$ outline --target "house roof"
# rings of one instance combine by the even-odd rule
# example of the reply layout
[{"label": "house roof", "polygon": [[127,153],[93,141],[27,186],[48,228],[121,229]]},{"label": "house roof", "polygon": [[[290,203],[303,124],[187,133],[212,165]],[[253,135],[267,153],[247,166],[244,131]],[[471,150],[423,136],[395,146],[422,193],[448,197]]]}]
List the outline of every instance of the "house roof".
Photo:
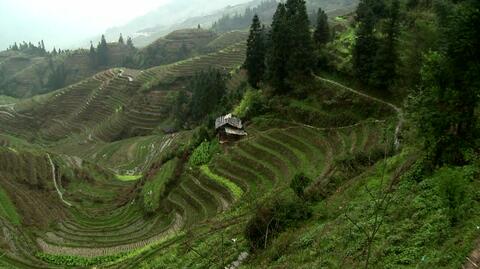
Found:
[{"label": "house roof", "polygon": [[231,125],[230,126],[238,129],[242,129],[243,127],[242,121],[238,118],[232,116],[232,114],[228,114],[228,115],[223,116],[216,119],[215,124],[215,129],[218,129],[227,125]]},{"label": "house roof", "polygon": [[236,128],[225,127],[225,132],[230,135],[247,136],[248,134],[244,130],[234,129]]}]

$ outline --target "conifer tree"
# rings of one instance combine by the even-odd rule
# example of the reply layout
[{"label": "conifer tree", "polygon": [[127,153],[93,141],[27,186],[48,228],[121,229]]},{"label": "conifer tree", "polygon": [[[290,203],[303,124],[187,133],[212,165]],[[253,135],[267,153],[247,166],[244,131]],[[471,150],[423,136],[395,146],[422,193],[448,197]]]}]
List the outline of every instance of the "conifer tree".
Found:
[{"label": "conifer tree", "polygon": [[358,26],[356,33],[356,41],[353,50],[353,67],[355,75],[359,81],[367,85],[369,84],[371,75],[374,69],[374,60],[377,52],[378,42],[374,34],[375,25],[377,19],[369,0],[361,0],[357,9],[357,15],[356,19]]},{"label": "conifer tree", "polygon": [[118,41],[118,42],[120,45],[124,45],[125,44],[124,41],[122,34],[121,33]]},{"label": "conifer tree", "polygon": [[128,37],[127,40],[127,46],[130,48],[134,48],[134,45],[131,37]]},{"label": "conifer tree", "polygon": [[323,45],[327,43],[330,39],[330,30],[328,22],[328,17],[324,10],[320,8],[319,9],[317,15],[317,23],[314,35],[314,39],[317,45]]},{"label": "conifer tree", "polygon": [[90,47],[89,53],[90,65],[93,69],[94,68],[97,66],[97,57],[95,49],[92,41],[90,41],[91,44]]},{"label": "conifer tree", "polygon": [[480,28],[480,1],[464,1],[448,15],[448,20],[442,22],[441,29],[443,29],[441,44],[442,48],[437,51],[428,54],[421,72],[422,80],[419,91],[411,99],[409,114],[417,127],[418,137],[423,143],[424,149],[427,153],[430,161],[435,165],[452,164],[456,165],[466,163],[465,154],[469,149],[478,150],[474,140],[477,133],[478,118],[474,111],[479,106],[480,84],[478,78],[480,62],[480,38]]},{"label": "conifer tree", "polygon": [[265,72],[265,45],[263,29],[260,22],[259,17],[255,15],[250,29],[250,33],[249,37],[247,41],[247,52],[245,64],[248,74],[248,78],[249,82],[254,88],[258,88],[259,82],[263,79]]},{"label": "conifer tree", "polygon": [[97,47],[97,62],[99,66],[104,66],[108,65],[108,46],[104,35],[102,35],[101,40]]},{"label": "conifer tree", "polygon": [[399,0],[392,0],[386,23],[386,27],[384,37],[379,43],[379,48],[375,57],[374,68],[371,79],[370,84],[378,89],[382,89],[386,90],[390,89],[397,75],[397,68],[398,57],[397,40],[399,33]]},{"label": "conifer tree", "polygon": [[288,29],[288,25],[285,4],[279,3],[276,11],[273,17],[272,27],[270,32],[269,49],[267,56],[267,75],[270,82],[277,92],[282,93],[287,90],[286,81],[288,73],[287,66],[288,56],[291,50],[288,44],[288,37],[286,33]]},{"label": "conifer tree", "polygon": [[90,44],[90,50],[89,51],[90,55],[94,55],[95,53],[95,49],[93,45],[93,43],[94,42],[90,41],[91,46]]},{"label": "conifer tree", "polygon": [[315,62],[313,50],[313,44],[310,29],[310,24],[306,8],[306,4],[304,0],[288,0],[286,4],[287,14],[287,22],[288,26],[286,29],[285,35],[287,38],[290,49],[288,60],[289,80],[301,77],[309,76],[313,68]]}]

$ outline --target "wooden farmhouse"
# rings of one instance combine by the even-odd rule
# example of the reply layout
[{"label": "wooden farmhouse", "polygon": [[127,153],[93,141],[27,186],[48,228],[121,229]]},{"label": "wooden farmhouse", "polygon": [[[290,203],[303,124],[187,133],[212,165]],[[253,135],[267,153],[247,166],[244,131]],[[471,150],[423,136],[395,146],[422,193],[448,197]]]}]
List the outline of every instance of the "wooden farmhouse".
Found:
[{"label": "wooden farmhouse", "polygon": [[227,114],[229,115],[222,116],[216,119],[215,124],[215,128],[217,133],[219,137],[220,142],[223,143],[231,141],[235,141],[243,137],[249,135],[244,131],[242,121],[238,118],[232,116],[232,114]]}]

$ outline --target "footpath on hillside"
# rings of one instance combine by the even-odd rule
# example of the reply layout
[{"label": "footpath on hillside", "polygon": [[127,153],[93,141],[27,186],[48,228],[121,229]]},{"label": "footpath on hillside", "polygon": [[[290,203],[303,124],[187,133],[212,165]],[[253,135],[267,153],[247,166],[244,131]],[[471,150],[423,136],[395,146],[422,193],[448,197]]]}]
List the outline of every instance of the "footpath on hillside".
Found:
[{"label": "footpath on hillside", "polygon": [[400,146],[400,141],[399,136],[405,120],[404,115],[402,109],[392,103],[386,101],[369,95],[341,84],[335,81],[328,79],[320,77],[321,76],[313,75],[317,80],[323,83],[332,85],[355,94],[362,97],[385,105],[391,108],[396,112],[398,119],[398,123],[395,130],[395,134],[394,143],[397,150]]}]

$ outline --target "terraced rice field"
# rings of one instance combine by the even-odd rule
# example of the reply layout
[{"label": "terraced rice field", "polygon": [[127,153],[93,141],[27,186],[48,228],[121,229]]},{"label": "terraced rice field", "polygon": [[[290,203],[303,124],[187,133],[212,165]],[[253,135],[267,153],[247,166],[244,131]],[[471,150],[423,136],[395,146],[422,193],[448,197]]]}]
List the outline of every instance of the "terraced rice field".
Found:
[{"label": "terraced rice field", "polygon": [[[379,143],[379,123],[370,122],[349,127],[322,130],[307,126],[287,125],[281,128],[262,130],[252,126],[248,128],[249,137],[228,148],[225,153],[215,157],[208,166],[208,174],[199,168],[185,169],[176,185],[161,201],[157,213],[149,215],[143,211],[141,201],[134,195],[119,200],[118,195],[125,193],[134,186],[135,182],[107,181],[99,184],[94,188],[87,184],[72,185],[67,189],[66,198],[75,204],[68,216],[36,238],[36,243],[42,252],[53,255],[70,255],[91,258],[128,253],[147,248],[121,265],[135,266],[169,240],[181,236],[182,231],[200,228],[211,219],[228,210],[247,197],[262,195],[273,192],[286,185],[297,172],[306,172],[311,178],[318,178],[335,172],[334,157],[342,154],[360,151],[368,152],[373,146]],[[121,143],[140,149],[145,145],[155,142],[157,138],[153,136]],[[128,146],[120,145],[105,147],[103,154],[112,154],[107,150],[118,151],[121,147],[128,151]],[[243,196],[237,197],[231,187],[242,189]],[[42,199],[33,195],[22,195],[27,200]],[[32,256],[20,259],[27,263],[36,259]],[[222,177],[220,181],[215,177]]]},{"label": "terraced rice field", "polygon": [[[38,192],[22,187],[17,183],[9,181],[1,182],[5,192],[14,193],[16,198],[13,202],[17,208],[35,208],[37,213],[29,220],[33,226],[35,218],[50,216],[55,225],[46,225],[34,233],[33,240],[23,239],[24,234],[7,225],[2,234],[19,254],[13,257],[0,258],[0,268],[5,261],[21,268],[52,268],[32,255],[37,251],[51,255],[67,255],[90,258],[115,255],[122,253],[137,253],[121,265],[115,264],[113,268],[137,268],[139,263],[171,240],[180,240],[182,232],[200,228],[222,213],[235,208],[237,204],[249,202],[246,197],[257,197],[272,193],[287,185],[296,173],[301,172],[316,180],[326,179],[336,170],[334,157],[357,152],[368,152],[379,143],[379,123],[370,122],[342,128],[321,129],[289,123],[277,128],[267,129],[248,126],[249,137],[227,148],[204,167],[183,167],[167,191],[157,195],[153,212],[146,212],[143,186],[153,186],[157,189],[167,189],[163,180],[155,183],[146,182],[142,175],[173,147],[189,139],[189,134],[162,134],[161,125],[168,121],[172,99],[176,90],[182,87],[184,81],[198,72],[213,67],[229,72],[242,64],[245,57],[245,42],[240,42],[214,53],[173,64],[144,70],[110,69],[82,82],[42,97],[10,107],[0,107],[0,130],[29,138],[35,136],[31,130],[38,130],[41,137],[40,141],[56,152],[82,158],[114,172],[110,173],[95,171],[104,179],[67,182],[62,187],[65,199],[72,203],[72,208],[60,203],[55,192]],[[228,88],[235,88],[243,79],[244,74],[239,73],[233,76]],[[14,212],[2,202],[0,216],[14,217]],[[57,157],[73,164],[83,162],[73,157]],[[125,181],[116,179],[114,173],[118,177],[135,175],[137,180]],[[210,46],[223,46],[219,39]],[[0,190],[0,201],[4,201],[6,196]],[[178,171],[172,165],[169,176]],[[23,217],[26,212],[18,211]]]},{"label": "terraced rice field", "polygon": [[196,73],[211,68],[218,68],[227,72],[237,68],[243,63],[245,56],[245,42],[240,42],[217,52],[197,57],[170,65],[156,67],[143,71],[120,68],[107,70],[76,84],[49,94],[20,102],[12,106],[0,107],[0,122],[2,131],[29,139],[40,137],[48,143],[66,139],[76,136],[75,140],[84,144],[94,141],[104,141],[109,142],[118,140],[120,135],[129,137],[152,134],[169,119],[172,103],[176,90],[183,87],[184,79],[192,76]]}]

